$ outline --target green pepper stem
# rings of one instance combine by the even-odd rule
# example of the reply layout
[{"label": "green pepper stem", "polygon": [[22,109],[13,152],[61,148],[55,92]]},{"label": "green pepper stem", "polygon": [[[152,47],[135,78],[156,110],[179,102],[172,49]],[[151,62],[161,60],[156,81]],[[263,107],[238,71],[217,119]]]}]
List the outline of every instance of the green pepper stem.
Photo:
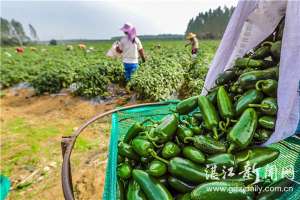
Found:
[{"label": "green pepper stem", "polygon": [[157,137],[154,137],[154,138],[149,135],[149,133],[146,133],[146,137],[151,141],[156,141],[157,139]]},{"label": "green pepper stem", "polygon": [[163,143],[162,145],[158,145],[154,142],[156,141],[151,141],[151,143],[152,143],[154,147],[159,148],[163,147]]},{"label": "green pepper stem", "polygon": [[268,109],[271,107],[267,104],[248,104],[249,107],[260,108]]},{"label": "green pepper stem", "polygon": [[215,127],[212,129],[213,133],[213,137],[215,140],[219,140],[218,131],[217,133],[217,128]]},{"label": "green pepper stem", "polygon": [[152,148],[148,149],[148,151],[152,157],[168,165],[169,163],[170,162],[158,156],[156,152],[152,149],[150,149]]},{"label": "green pepper stem", "polygon": [[257,83],[255,85],[256,90],[261,91],[262,89],[262,85],[264,81],[265,80],[259,80],[261,81],[257,81]]},{"label": "green pepper stem", "polygon": [[234,101],[237,101],[238,99],[239,98],[243,95],[240,94],[235,96],[234,97]]},{"label": "green pepper stem", "polygon": [[223,124],[226,122],[220,121],[219,124],[219,128],[220,128],[222,132],[226,132],[226,125]]},{"label": "green pepper stem", "polygon": [[184,139],[184,143],[189,143],[187,142],[192,141],[193,143],[194,139],[193,137],[185,137]]},{"label": "green pepper stem", "polygon": [[177,136],[175,136],[175,140],[178,145],[182,145],[181,144]]},{"label": "green pepper stem", "polygon": [[229,125],[230,123],[230,118],[227,117],[226,120],[226,130]]}]

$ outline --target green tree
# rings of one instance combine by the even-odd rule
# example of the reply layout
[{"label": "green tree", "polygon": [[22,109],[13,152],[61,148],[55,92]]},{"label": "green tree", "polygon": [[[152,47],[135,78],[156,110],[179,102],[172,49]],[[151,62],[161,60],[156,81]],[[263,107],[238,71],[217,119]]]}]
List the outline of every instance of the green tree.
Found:
[{"label": "green tree", "polygon": [[0,20],[1,18],[1,35],[9,35],[9,21],[1,17]]},{"label": "green tree", "polygon": [[201,12],[194,18],[190,19],[187,26],[186,33],[192,32],[196,33],[199,38],[209,39],[218,38],[222,37],[228,22],[234,10],[234,8],[233,7],[229,8],[225,6],[224,8],[219,7],[213,10],[211,9],[205,12]]},{"label": "green tree", "polygon": [[27,43],[30,42],[30,39],[26,34],[21,23],[13,19],[10,21],[1,17],[1,42],[0,40],[1,45],[22,45]]}]

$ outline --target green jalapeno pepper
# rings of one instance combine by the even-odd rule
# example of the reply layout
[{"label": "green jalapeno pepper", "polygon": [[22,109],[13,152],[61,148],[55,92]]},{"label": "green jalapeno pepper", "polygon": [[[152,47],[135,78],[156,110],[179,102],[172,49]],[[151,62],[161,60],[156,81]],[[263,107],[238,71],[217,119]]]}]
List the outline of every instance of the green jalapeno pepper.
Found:
[{"label": "green jalapeno pepper", "polygon": [[190,130],[193,130],[191,131],[195,134],[200,134],[202,133],[202,129],[200,128],[200,124],[198,120],[194,117],[188,117],[188,123],[187,125]]},{"label": "green jalapeno pepper", "polygon": [[123,141],[124,143],[128,143],[129,144],[132,139],[137,136],[137,134],[145,130],[145,127],[144,129],[143,124],[151,120],[149,119],[148,119],[144,120],[144,121],[140,123],[141,122],[135,122],[128,130],[124,137]]},{"label": "green jalapeno pepper", "polygon": [[217,154],[209,156],[206,161],[207,164],[215,165],[218,169],[222,169],[224,167],[228,168],[233,167],[236,165],[234,156],[232,154],[224,153],[220,153],[222,154]]},{"label": "green jalapeno pepper", "polygon": [[119,143],[118,147],[118,151],[121,156],[126,157],[133,160],[138,160],[139,158],[139,157],[134,151],[132,147],[132,146],[129,145],[125,143],[121,142],[122,143]]},{"label": "green jalapeno pepper", "polygon": [[172,188],[181,193],[184,193],[192,191],[195,187],[195,185],[185,182],[175,177],[169,176],[168,179],[168,183]]},{"label": "green jalapeno pepper", "polygon": [[200,164],[204,163],[206,159],[205,160],[205,155],[199,150],[196,148],[192,146],[185,146],[182,151],[184,157],[196,163]]},{"label": "green jalapeno pepper", "polygon": [[268,80],[263,80],[257,81],[256,86],[256,90],[261,91],[265,94],[272,97],[276,97],[277,93],[277,89],[278,85],[277,81],[272,79],[266,79]]},{"label": "green jalapeno pepper", "polygon": [[182,142],[184,142],[184,139],[187,137],[191,137],[195,134],[194,133],[191,129],[186,127],[182,125],[179,125],[177,131],[177,135]]},{"label": "green jalapeno pepper", "polygon": [[235,155],[236,161],[239,168],[239,170],[244,170],[248,167],[251,166],[249,167],[257,168],[262,167],[271,162],[277,159],[280,153],[278,149],[273,148],[269,147],[254,147],[240,152]]},{"label": "green jalapeno pepper", "polygon": [[186,137],[185,139],[185,143],[192,141],[194,146],[198,149],[204,152],[209,154],[224,153],[226,152],[226,148],[225,144],[212,138],[208,136],[200,135],[192,137]]},{"label": "green jalapeno pepper", "polygon": [[229,153],[236,148],[241,149],[243,149],[247,147],[251,142],[257,126],[257,116],[256,111],[252,108],[247,108],[243,113],[238,121],[229,132],[227,136],[227,140],[231,142],[230,146],[228,150]]},{"label": "green jalapeno pepper", "polygon": [[234,110],[231,99],[230,98],[224,87],[225,86],[220,86],[218,90],[217,96],[217,100],[218,110],[220,114],[221,117],[225,120],[226,120],[226,124],[224,128],[225,128],[229,125],[230,119],[232,119],[234,116],[235,115]]},{"label": "green jalapeno pepper", "polygon": [[261,127],[273,130],[275,128],[275,124],[276,118],[271,116],[263,116],[259,118],[258,122]]},{"label": "green jalapeno pepper", "polygon": [[238,79],[237,83],[244,89],[255,88],[255,86],[256,82],[260,80],[273,79],[278,79],[279,72],[279,68],[277,67],[273,67],[268,69],[263,70],[259,70],[247,72],[242,74]]},{"label": "green jalapeno pepper", "polygon": [[235,61],[235,67],[242,69],[247,68],[259,68],[263,67],[265,63],[264,62],[263,60],[257,60],[250,58],[237,58]]},{"label": "green jalapeno pepper", "polygon": [[118,178],[119,176],[120,178],[126,180],[124,179],[129,179],[131,177],[131,173],[132,169],[130,165],[127,163],[122,163],[118,166],[117,171]]},{"label": "green jalapeno pepper", "polygon": [[[196,164],[189,160],[178,157],[174,157],[176,158],[172,158],[169,162],[165,161],[168,165],[168,170],[171,175],[176,177],[183,181],[184,181],[196,184],[211,180],[212,176],[211,177],[211,172],[206,170],[207,169]],[[220,174],[216,174],[216,176],[220,176]]]},{"label": "green jalapeno pepper", "polygon": [[243,90],[241,86],[238,85],[238,83],[235,83],[231,85],[229,89],[230,92],[233,93],[238,94],[242,94],[244,90]]},{"label": "green jalapeno pepper", "polygon": [[160,199],[167,200],[172,200],[173,198],[172,196],[165,186],[157,181],[157,180],[153,178],[146,172],[142,170],[134,169],[132,173],[133,177],[134,180],[139,184],[146,196],[148,200],[156,200]]},{"label": "green jalapeno pepper", "polygon": [[190,128],[194,134],[198,135],[202,133],[202,128],[201,130],[200,126],[189,126],[189,130]]},{"label": "green jalapeno pepper", "polygon": [[256,59],[262,59],[269,56],[271,54],[270,49],[270,45],[264,45],[262,46],[255,51],[253,55],[251,55],[251,58]]},{"label": "green jalapeno pepper", "polygon": [[153,144],[149,141],[145,139],[141,138],[134,138],[132,141],[132,147],[135,152],[139,155],[143,157],[148,157],[150,154],[150,152],[154,151],[153,148]]},{"label": "green jalapeno pepper", "polygon": [[217,128],[219,124],[219,118],[216,111],[215,107],[213,105],[206,96],[199,96],[198,101],[198,105],[201,112],[202,113],[206,128],[207,128],[213,131],[213,135],[216,140],[218,140],[219,136],[218,135]]},{"label": "green jalapeno pepper", "polygon": [[152,176],[157,177],[159,177],[165,174],[167,170],[167,166],[162,162],[158,160],[153,160],[149,165],[148,169],[145,171]]},{"label": "green jalapeno pepper", "polygon": [[[191,199],[194,200],[222,200],[226,199],[235,200],[243,200],[250,199],[255,195],[253,194],[255,193],[246,191],[246,187],[245,186],[242,182],[234,181],[212,181],[214,182],[203,183],[196,187],[191,193]],[[212,188],[223,188],[217,192],[211,189]],[[239,188],[234,190],[233,189],[233,188]]]},{"label": "green jalapeno pepper", "polygon": [[261,103],[262,104],[250,104],[248,105],[249,107],[260,108],[260,110],[263,114],[270,115],[276,115],[278,109],[277,100],[276,98],[269,97],[264,99],[263,99]]},{"label": "green jalapeno pepper", "polygon": [[176,112],[182,115],[188,114],[189,113],[196,109],[198,105],[198,96],[194,96],[192,97],[191,97],[187,99],[183,100],[177,104],[176,108]]},{"label": "green jalapeno pepper", "polygon": [[215,81],[216,85],[220,86],[225,84],[235,79],[237,74],[236,75],[236,70],[232,68],[233,69],[229,69],[225,71],[222,73],[220,73]]},{"label": "green jalapeno pepper", "polygon": [[280,59],[281,49],[281,41],[276,41],[278,42],[273,43],[270,50],[271,50],[272,57],[276,60],[279,60]]},{"label": "green jalapeno pepper", "polygon": [[258,129],[254,135],[254,144],[262,144],[266,142],[270,137],[272,135],[272,131],[264,129],[259,129],[259,131]]},{"label": "green jalapeno pepper", "polygon": [[168,159],[174,157],[176,157],[179,153],[180,155],[181,150],[179,146],[176,144],[172,142],[167,142],[164,146],[162,150],[162,157]]},{"label": "green jalapeno pepper", "polygon": [[170,114],[172,115],[167,115],[167,116],[163,118],[162,122],[155,128],[153,136],[154,135],[155,137],[153,138],[148,138],[151,140],[161,144],[166,142],[171,139],[174,133],[176,132],[178,124],[178,116],[175,114]]},{"label": "green jalapeno pepper", "polygon": [[128,186],[127,193],[126,198],[127,196],[127,200],[147,200],[147,199],[144,193],[141,189],[139,185],[136,181],[132,180],[133,181],[130,181]]},{"label": "green jalapeno pepper", "polygon": [[254,89],[251,89],[244,93],[237,101],[235,105],[235,112],[237,116],[241,115],[248,106],[250,104],[255,103],[253,104],[261,102],[263,98],[263,93]]}]

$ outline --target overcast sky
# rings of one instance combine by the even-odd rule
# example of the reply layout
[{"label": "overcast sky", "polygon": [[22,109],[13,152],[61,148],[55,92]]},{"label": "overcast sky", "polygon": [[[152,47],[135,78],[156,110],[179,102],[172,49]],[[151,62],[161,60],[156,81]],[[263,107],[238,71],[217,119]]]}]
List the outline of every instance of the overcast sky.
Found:
[{"label": "overcast sky", "polygon": [[206,11],[210,8],[216,8],[219,6],[236,6],[238,0],[202,0],[194,1],[188,0],[182,1],[168,0],[160,1],[156,0],[148,1],[111,0],[93,1],[47,1],[43,0],[35,1],[15,1],[7,0],[1,2],[1,16],[7,19],[16,19],[22,23],[26,31],[28,31],[28,23],[32,24],[36,29],[41,40],[48,40],[53,38],[58,39],[77,39],[81,38],[90,39],[108,39],[113,36],[121,35],[119,28],[127,21],[133,23],[137,28],[138,34],[158,34],[165,33],[182,34],[185,32],[188,21],[195,16],[201,11]]}]

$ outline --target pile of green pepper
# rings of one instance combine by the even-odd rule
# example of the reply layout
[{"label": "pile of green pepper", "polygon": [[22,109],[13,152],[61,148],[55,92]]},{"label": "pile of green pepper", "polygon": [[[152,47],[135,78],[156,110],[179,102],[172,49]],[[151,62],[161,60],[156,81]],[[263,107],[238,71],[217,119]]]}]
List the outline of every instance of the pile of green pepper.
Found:
[{"label": "pile of green pepper", "polygon": [[[277,86],[280,56],[281,41],[268,41],[261,44],[242,58],[237,58],[233,68],[221,73],[215,81],[215,87],[209,91],[206,96],[199,95],[188,98],[179,102],[173,114],[168,115],[160,121],[147,120],[141,123],[134,123],[129,129],[124,138],[119,141],[117,174],[118,178],[118,199],[137,200],[169,200],[173,199],[184,200],[208,200],[229,199],[233,200],[260,199],[263,194],[259,195],[247,190],[246,187],[254,187],[255,173],[246,178],[240,174],[248,167],[259,168],[275,160],[279,155],[279,151],[273,148],[256,146],[267,141],[275,128],[277,109]],[[226,177],[223,170],[230,168],[237,175]],[[212,187],[224,187],[225,191],[219,192],[208,191]],[[232,187],[246,188],[244,190],[228,191]],[[215,171],[208,171],[210,166],[215,166]]]}]

